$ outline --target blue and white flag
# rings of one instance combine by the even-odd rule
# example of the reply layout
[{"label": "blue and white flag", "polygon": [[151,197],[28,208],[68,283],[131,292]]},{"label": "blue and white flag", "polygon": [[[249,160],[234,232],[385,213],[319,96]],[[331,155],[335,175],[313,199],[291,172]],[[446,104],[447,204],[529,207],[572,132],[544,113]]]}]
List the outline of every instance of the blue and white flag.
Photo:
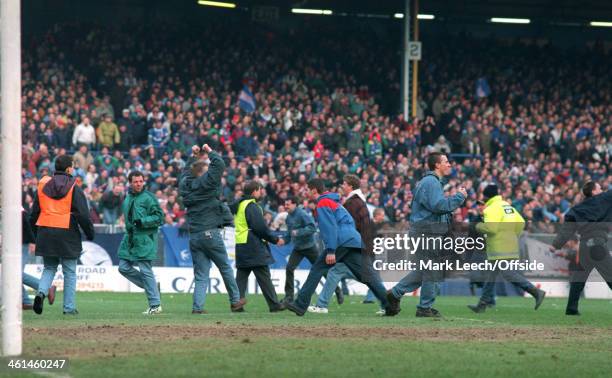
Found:
[{"label": "blue and white flag", "polygon": [[239,105],[242,110],[248,113],[251,113],[255,111],[256,105],[254,96],[247,86],[245,85],[240,93],[239,98]]},{"label": "blue and white flag", "polygon": [[489,85],[486,79],[487,78],[482,77],[477,80],[476,85],[476,97],[480,98],[489,96],[491,92]]}]

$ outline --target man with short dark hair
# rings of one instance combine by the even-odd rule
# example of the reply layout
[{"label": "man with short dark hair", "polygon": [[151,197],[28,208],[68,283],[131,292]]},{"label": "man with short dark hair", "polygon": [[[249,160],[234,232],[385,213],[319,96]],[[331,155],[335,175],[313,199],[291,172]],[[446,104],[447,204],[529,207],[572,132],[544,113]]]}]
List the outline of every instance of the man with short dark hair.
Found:
[{"label": "man with short dark hair", "polygon": [[119,184],[115,184],[112,190],[107,190],[102,196],[99,202],[99,207],[102,211],[104,223],[112,225],[116,224],[118,217],[119,219],[122,204],[124,200],[123,185],[118,183]]},{"label": "man with short dark hair", "polygon": [[[164,215],[154,194],[144,189],[145,181],[143,173],[139,171],[132,171],[128,176],[128,181],[130,185],[130,190],[124,202],[122,207],[125,224],[125,233],[119,248],[119,272],[132,283],[145,290],[149,307],[142,314],[149,315],[154,315],[162,312],[159,288],[152,269],[152,261],[156,259],[158,243],[157,238],[159,227],[164,223]],[[139,267],[137,271],[134,266]]]},{"label": "man with short dark hair", "polygon": [[[491,183],[483,191],[485,206],[483,213],[483,221],[474,225],[476,231],[487,238],[486,245],[487,259],[491,261],[508,260],[519,260],[519,243],[518,239],[524,228],[525,221],[518,211],[502,198],[499,194],[497,185]],[[510,269],[503,270],[499,268],[486,272],[486,279],[479,302],[475,305],[467,305],[475,313],[485,312],[487,307],[495,304],[495,288],[498,276],[500,275],[509,282],[527,292],[535,298],[535,311],[539,308],[545,297],[545,291],[538,289],[522,275],[517,271]]]},{"label": "man with short dark hair", "polygon": [[[286,244],[293,242],[294,247],[289,257],[286,269],[285,296],[283,302],[291,302],[294,298],[294,272],[297,267],[303,258],[307,258],[312,265],[320,254],[314,236],[317,230],[313,219],[300,208],[295,197],[288,197],[284,204],[288,214],[286,221],[287,227],[286,237],[284,239]],[[344,298],[341,289],[336,287],[336,295],[340,298]]]},{"label": "man with short dark hair", "polygon": [[[361,181],[356,175],[348,174],[344,176],[341,190],[346,197],[343,205],[352,217],[355,223],[356,229],[358,231],[365,246],[362,250],[363,267],[372,265],[372,226],[365,196],[361,190]],[[337,263],[327,272],[327,279],[315,306],[310,306],[307,311],[315,313],[327,313],[329,301],[334,289],[343,278],[356,279],[344,263]]]},{"label": "man with short dark hair", "polygon": [[286,304],[287,308],[299,316],[303,316],[307,310],[318,283],[329,268],[338,262],[343,262],[348,268],[358,281],[365,283],[375,294],[385,308],[387,317],[396,315],[388,305],[384,286],[378,277],[372,273],[372,266],[362,266],[362,249],[364,245],[360,236],[355,227],[355,222],[349,213],[340,203],[339,194],[326,191],[325,182],[321,179],[313,179],[308,183],[311,199],[316,200],[315,216],[318,222],[321,235],[325,249],[324,253],[320,255],[313,265],[306,281],[299,292],[296,300]]},{"label": "man with short dark hair", "polygon": [[245,296],[249,274],[254,273],[258,284],[261,289],[269,308],[270,312],[276,312],[284,310],[285,306],[278,301],[277,295],[272,281],[269,267],[274,261],[270,251],[268,243],[276,244],[280,246],[284,245],[284,240],[274,236],[266,224],[262,209],[257,203],[264,195],[264,187],[258,182],[254,180],[244,184],[244,197],[231,207],[234,214],[236,246],[236,279],[241,297]]},{"label": "man with short dark hair", "polygon": [[[233,225],[233,219],[228,207],[220,200],[221,190],[221,178],[225,169],[225,163],[222,157],[206,144],[201,148],[195,144],[192,148],[192,156],[184,167],[180,177],[179,188],[180,194],[187,209],[187,221],[189,232],[189,248],[192,256],[194,273],[194,288],[192,310],[192,314],[206,314],[205,306],[206,294],[209,284],[210,269],[213,262],[218,267],[227,290],[232,312],[241,312],[247,301],[241,297],[234,276],[234,272],[230,264],[222,234],[223,227]],[[204,154],[208,157],[209,163],[203,160]]]},{"label": "man with short dark hair", "polygon": [[[467,197],[467,191],[462,186],[453,196],[445,197],[441,180],[451,172],[451,166],[446,155],[436,152],[427,155],[427,166],[429,170],[416,186],[412,202],[412,209],[410,218],[411,226],[410,232],[417,237],[443,237],[450,232],[451,214],[462,205]],[[410,272],[389,291],[387,297],[394,312],[400,312],[400,302],[403,295],[421,287],[420,300],[416,313],[416,317],[441,317],[440,313],[432,307],[435,300],[436,282],[441,280],[440,272],[435,272],[425,269],[418,269]],[[433,251],[417,250],[416,254],[418,259],[437,259],[443,251]]]},{"label": "man with short dark hair", "polygon": [[81,189],[75,183],[75,179],[72,175],[73,171],[73,159],[68,155],[62,155],[55,160],[55,172],[52,177],[46,176],[39,181],[37,196],[34,201],[30,221],[32,228],[36,235],[36,255],[43,257],[44,269],[39,284],[33,307],[34,312],[40,315],[43,311],[43,300],[49,293],[58,265],[62,263],[62,271],[64,278],[64,293],[63,314],[68,315],[74,315],[78,314],[75,303],[76,289],[76,271],[77,261],[82,250],[81,235],[80,229],[84,232],[88,240],[93,240],[95,235],[93,223],[90,218],[86,197]]},{"label": "man with short dark hair", "polygon": [[580,315],[578,309],[579,299],[588,278],[593,269],[597,270],[612,290],[612,260],[608,248],[608,234],[610,230],[610,222],[612,222],[612,191],[603,192],[600,185],[592,181],[585,183],[582,191],[586,198],[584,201],[573,207],[565,214],[564,222],[551,246],[551,252],[561,248],[579,233],[580,239],[577,260],[582,269],[570,272],[570,291],[565,315]]}]

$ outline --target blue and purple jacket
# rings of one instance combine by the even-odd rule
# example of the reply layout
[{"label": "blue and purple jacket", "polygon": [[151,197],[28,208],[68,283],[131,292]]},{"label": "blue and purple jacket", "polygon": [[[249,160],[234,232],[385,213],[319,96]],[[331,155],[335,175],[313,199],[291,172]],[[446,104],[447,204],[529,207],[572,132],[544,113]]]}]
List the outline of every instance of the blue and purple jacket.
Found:
[{"label": "blue and purple jacket", "polygon": [[336,193],[326,192],[317,199],[317,205],[315,213],[315,219],[317,220],[320,231],[321,238],[323,241],[326,254],[335,254],[336,249],[341,247],[354,248],[363,248],[361,237],[357,230],[353,219],[346,209],[340,204],[340,196]]}]

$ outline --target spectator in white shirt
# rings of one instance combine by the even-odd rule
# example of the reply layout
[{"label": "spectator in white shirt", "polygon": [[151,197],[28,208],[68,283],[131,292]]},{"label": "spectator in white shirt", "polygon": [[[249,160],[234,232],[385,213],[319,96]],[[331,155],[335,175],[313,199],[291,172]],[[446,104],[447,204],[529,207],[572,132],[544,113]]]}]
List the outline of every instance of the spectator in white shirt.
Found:
[{"label": "spectator in white shirt", "polygon": [[94,127],[92,126],[88,117],[84,117],[82,123],[77,126],[74,131],[72,141],[74,146],[87,145],[90,149],[95,145],[96,141],[96,132]]}]

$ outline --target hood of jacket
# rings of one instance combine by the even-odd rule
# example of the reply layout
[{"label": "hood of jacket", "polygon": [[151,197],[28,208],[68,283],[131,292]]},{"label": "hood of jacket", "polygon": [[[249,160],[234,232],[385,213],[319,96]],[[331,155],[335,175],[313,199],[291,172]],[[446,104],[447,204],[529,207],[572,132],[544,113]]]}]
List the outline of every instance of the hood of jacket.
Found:
[{"label": "hood of jacket", "polygon": [[324,199],[329,199],[341,205],[340,196],[338,193],[330,192],[326,192],[319,196],[318,201],[320,201]]},{"label": "hood of jacket", "polygon": [[53,177],[47,182],[43,188],[43,193],[49,197],[58,200],[64,198],[72,188],[75,182],[75,178],[68,174],[63,172],[55,172]]},{"label": "hood of jacket", "polygon": [[347,199],[348,199],[354,196],[358,196],[363,202],[367,203],[366,198],[364,194],[361,189],[356,189],[349,193],[348,197],[347,195]]}]

